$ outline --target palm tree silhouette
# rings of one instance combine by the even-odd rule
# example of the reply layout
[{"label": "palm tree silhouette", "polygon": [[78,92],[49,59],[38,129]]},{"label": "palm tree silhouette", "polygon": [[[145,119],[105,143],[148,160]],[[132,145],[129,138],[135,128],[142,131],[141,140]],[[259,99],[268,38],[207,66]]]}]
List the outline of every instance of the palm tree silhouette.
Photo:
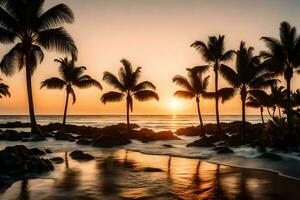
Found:
[{"label": "palm tree silhouette", "polygon": [[264,107],[269,107],[269,97],[267,93],[263,90],[254,90],[252,91],[251,91],[250,95],[247,99],[246,106],[249,107],[256,108],[260,108],[260,111],[262,123],[264,126],[264,116],[263,111],[264,113]]},{"label": "palm tree silhouette", "polygon": [[254,47],[245,47],[245,42],[242,41],[240,44],[239,50],[236,51],[236,60],[235,65],[236,71],[229,67],[223,64],[221,64],[220,68],[220,72],[227,81],[237,90],[239,90],[241,98],[242,106],[242,118],[241,137],[244,138],[245,130],[246,102],[248,93],[251,93],[251,91],[264,88],[277,81],[278,80],[272,79],[275,73],[264,72],[264,68],[260,64],[259,56],[253,56]]},{"label": "palm tree silhouette", "polygon": [[11,96],[9,90],[9,86],[5,84],[2,82],[4,80],[0,78],[0,98],[6,97],[6,96],[10,97]]},{"label": "palm tree silhouette", "polygon": [[287,99],[286,96],[286,91],[284,87],[283,86],[279,86],[278,88],[277,84],[272,84],[271,87],[271,93],[269,94],[269,98],[270,104],[273,108],[274,106],[274,112],[276,111],[276,107],[278,109],[278,113],[280,118],[281,118],[281,108],[284,108],[286,104]]},{"label": "palm tree silhouette", "polygon": [[218,133],[222,135],[219,117],[219,105],[218,107],[220,92],[218,86],[218,73],[220,66],[223,62],[229,61],[231,59],[234,52],[233,50],[225,51],[224,49],[225,43],[224,45],[224,40],[225,36],[223,35],[219,35],[218,37],[214,36],[210,36],[206,45],[203,41],[196,41],[190,46],[196,48],[200,53],[205,61],[210,65],[207,66],[212,66],[215,74],[215,90],[214,95],[215,101],[216,117]]},{"label": "palm tree silhouette", "polygon": [[65,104],[63,120],[63,124],[62,128],[64,128],[66,122],[67,110],[68,106],[69,96],[71,93],[73,100],[73,105],[76,101],[76,96],[74,91],[73,86],[80,88],[87,88],[92,86],[96,86],[97,88],[102,89],[102,87],[100,83],[88,75],[83,75],[86,69],[86,67],[82,66],[78,67],[75,65],[75,61],[74,59],[70,60],[67,58],[63,58],[65,59],[56,59],[54,60],[60,64],[59,68],[59,72],[61,76],[61,78],[57,77],[54,77],[47,79],[41,83],[41,88],[45,87],[49,89],[61,89],[66,88],[66,100]]},{"label": "palm tree silhouette", "polygon": [[[200,101],[202,94],[206,93],[206,91],[208,84],[209,76],[202,78],[203,74],[203,69],[199,72],[198,68],[201,68],[201,66],[190,69],[187,69],[188,73],[188,78],[178,75],[173,78],[173,82],[178,85],[182,87],[184,90],[179,90],[174,93],[174,96],[181,97],[179,98],[191,99],[195,98],[195,99],[197,106],[198,115],[201,128],[201,133],[204,134],[204,127],[201,114],[200,105]],[[206,67],[205,65],[204,68]]]},{"label": "palm tree silhouette", "polygon": [[268,51],[262,51],[261,56],[265,59],[264,62],[265,66],[270,70],[283,75],[286,82],[286,89],[287,98],[286,109],[289,131],[291,131],[291,82],[293,75],[295,69],[299,68],[300,64],[300,42],[298,34],[297,36],[296,28],[291,26],[288,22],[282,22],[280,25],[280,39],[276,39],[271,37],[263,37],[261,38],[266,44]]},{"label": "palm tree silhouette", "polygon": [[137,67],[134,71],[130,62],[125,59],[121,59],[122,66],[119,71],[119,77],[117,77],[112,73],[105,71],[103,77],[103,81],[117,89],[119,91],[110,91],[102,95],[101,99],[102,103],[113,102],[119,102],[126,98],[126,106],[127,124],[127,128],[128,134],[130,131],[130,118],[129,120],[130,111],[133,112],[133,99],[140,101],[146,101],[152,99],[160,100],[158,94],[154,91],[156,88],[153,83],[149,82],[150,81],[145,81],[138,83],[138,79],[140,78],[141,72],[141,67]]},{"label": "palm tree silhouette", "polygon": [[0,4],[0,32],[1,38],[0,42],[7,44],[11,44],[15,43],[15,45],[3,58],[0,64],[1,71],[6,75],[13,75],[16,69],[20,70],[25,67],[27,87],[28,101],[31,125],[31,133],[38,139],[43,139],[42,133],[36,123],[33,99],[31,78],[38,64],[42,62],[44,57],[43,49],[50,50],[55,50],[62,53],[71,54],[75,59],[77,56],[77,49],[73,40],[71,37],[61,25],[64,23],[71,23],[75,20],[73,14],[70,8],[63,4],[59,4],[44,12],[42,10],[44,4],[44,0],[28,0],[24,1],[18,0],[2,0]]}]

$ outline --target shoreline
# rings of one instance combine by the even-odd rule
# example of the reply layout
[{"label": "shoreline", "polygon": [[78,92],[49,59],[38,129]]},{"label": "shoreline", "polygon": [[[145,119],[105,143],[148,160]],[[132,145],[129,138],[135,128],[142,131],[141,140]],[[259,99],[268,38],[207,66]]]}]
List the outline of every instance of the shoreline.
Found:
[{"label": "shoreline", "polygon": [[[42,176],[27,180],[28,186],[33,199],[40,199],[39,193],[44,190],[43,198],[53,195],[64,196],[69,193],[69,187],[74,188],[72,193],[75,197],[82,194],[80,187],[88,189],[88,194],[91,199],[106,199],[95,191],[99,182],[94,183],[95,179],[102,182],[109,179],[110,186],[113,192],[117,187],[119,192],[124,191],[121,196],[128,195],[138,195],[138,197],[145,195],[144,190],[140,190],[140,184],[147,188],[155,189],[158,193],[152,194],[155,198],[162,197],[167,197],[159,195],[171,194],[168,191],[173,191],[171,196],[184,197],[181,199],[198,199],[203,196],[207,195],[204,188],[209,187],[206,189],[217,194],[221,192],[213,187],[220,187],[222,194],[229,195],[233,193],[235,195],[245,192],[240,185],[244,185],[248,188],[246,192],[250,196],[254,195],[247,181],[255,181],[257,189],[255,195],[262,197],[267,197],[264,195],[274,195],[278,197],[282,197],[291,194],[291,199],[297,199],[299,195],[296,189],[300,181],[281,176],[274,172],[263,170],[228,166],[221,164],[217,164],[197,159],[179,157],[164,155],[151,155],[124,149],[116,148],[97,152],[87,152],[95,156],[95,160],[84,162],[71,159],[68,151],[68,164],[64,163],[56,165],[55,170]],[[23,181],[21,180],[14,183],[4,192],[0,194],[0,198],[14,199],[14,196],[19,193]],[[65,152],[55,152],[53,156],[62,156]],[[147,168],[160,170],[148,172],[143,170]],[[285,188],[285,190],[273,190],[278,187]],[[232,190],[233,184],[237,186],[236,190]],[[99,184],[101,188],[106,186]],[[136,191],[131,194],[131,190]],[[111,177],[117,176],[115,179]],[[123,182],[121,185],[119,181]],[[81,186],[77,185],[79,182]],[[161,184],[165,185],[163,188]]]},{"label": "shoreline", "polygon": [[252,170],[256,170],[273,173],[277,174],[279,176],[290,179],[297,181],[300,183],[300,176],[299,178],[291,176],[286,175],[278,171],[264,168],[258,168],[246,167],[238,166],[222,163],[220,163],[203,159],[194,157],[182,156],[177,155],[163,154],[156,154],[146,153],[141,151],[128,149],[125,148],[125,150],[132,151],[132,152],[136,152],[147,155],[164,156],[168,156],[180,158],[195,160],[199,160],[205,162],[216,165],[220,165],[229,167],[243,169]]}]

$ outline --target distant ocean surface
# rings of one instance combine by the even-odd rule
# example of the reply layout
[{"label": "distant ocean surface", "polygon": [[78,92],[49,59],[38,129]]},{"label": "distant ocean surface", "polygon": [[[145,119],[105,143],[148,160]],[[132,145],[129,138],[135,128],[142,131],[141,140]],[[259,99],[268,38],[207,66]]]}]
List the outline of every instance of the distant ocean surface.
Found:
[{"label": "distant ocean surface", "polygon": [[[135,123],[144,128],[149,128],[155,130],[170,130],[174,131],[179,128],[190,126],[199,126],[199,120],[197,115],[131,115],[131,123]],[[100,127],[126,122],[126,115],[71,115],[67,117],[67,124],[82,125]],[[42,125],[50,123],[62,122],[62,115],[37,115],[37,122]],[[2,115],[0,118],[0,123],[12,122],[17,121],[25,122],[29,122],[29,116],[23,115]],[[242,116],[239,115],[221,115],[220,118],[221,122],[225,122],[240,121]],[[255,123],[260,123],[261,121],[260,115],[248,115],[246,119],[248,122]],[[204,115],[203,118],[205,124],[210,123],[215,123],[215,115]],[[269,116],[265,116],[265,120],[267,120]]]}]

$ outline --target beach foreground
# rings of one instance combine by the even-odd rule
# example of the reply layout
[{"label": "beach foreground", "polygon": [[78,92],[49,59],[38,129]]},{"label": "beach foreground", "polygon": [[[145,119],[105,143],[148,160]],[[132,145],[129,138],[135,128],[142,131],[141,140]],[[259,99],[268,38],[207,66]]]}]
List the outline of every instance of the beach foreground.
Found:
[{"label": "beach foreground", "polygon": [[0,194],[0,199],[10,200],[17,199],[23,200],[74,199],[85,199],[89,200],[104,199],[283,199],[288,196],[291,199],[299,199],[300,195],[298,191],[299,181],[280,176],[276,173],[259,170],[237,168],[214,164],[194,159],[190,159],[167,156],[149,155],[122,149],[108,149],[104,150],[91,152],[95,159],[90,161],[84,162],[76,161],[69,157],[69,152],[56,152],[45,157],[53,157],[58,156],[64,158],[64,162],[60,164],[55,164],[55,170],[48,173],[44,173],[40,178],[19,181],[15,183],[3,193]]}]

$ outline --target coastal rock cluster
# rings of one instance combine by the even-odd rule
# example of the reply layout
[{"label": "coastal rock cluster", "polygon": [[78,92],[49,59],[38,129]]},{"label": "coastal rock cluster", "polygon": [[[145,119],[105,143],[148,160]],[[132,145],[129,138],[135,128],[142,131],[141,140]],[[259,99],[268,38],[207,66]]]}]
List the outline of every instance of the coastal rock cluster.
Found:
[{"label": "coastal rock cluster", "polygon": [[29,177],[32,175],[35,175],[54,170],[54,166],[50,160],[39,157],[46,154],[45,151],[35,148],[29,149],[23,145],[19,145],[11,147],[6,147],[5,149],[0,151],[0,191],[14,182],[14,181]]},{"label": "coastal rock cluster", "polygon": [[[126,145],[131,143],[130,139],[135,139],[145,143],[148,142],[160,140],[180,140],[173,132],[169,131],[164,131],[156,132],[150,129],[143,128],[139,130],[139,126],[135,124],[131,124],[132,131],[128,134],[127,131],[127,125],[122,123],[101,128],[87,126],[67,125],[64,127],[64,131],[61,131],[61,123],[50,123],[50,124],[39,127],[44,133],[46,137],[52,137],[58,140],[72,141],[77,141],[77,144],[84,145],[92,145],[98,147],[112,147],[117,146]],[[26,141],[30,137],[29,133],[14,131],[16,130],[6,130],[4,131],[0,131],[0,140],[19,141]],[[0,127],[5,128],[19,128],[30,127],[30,124],[26,123],[17,122],[13,123],[1,124]]]}]

